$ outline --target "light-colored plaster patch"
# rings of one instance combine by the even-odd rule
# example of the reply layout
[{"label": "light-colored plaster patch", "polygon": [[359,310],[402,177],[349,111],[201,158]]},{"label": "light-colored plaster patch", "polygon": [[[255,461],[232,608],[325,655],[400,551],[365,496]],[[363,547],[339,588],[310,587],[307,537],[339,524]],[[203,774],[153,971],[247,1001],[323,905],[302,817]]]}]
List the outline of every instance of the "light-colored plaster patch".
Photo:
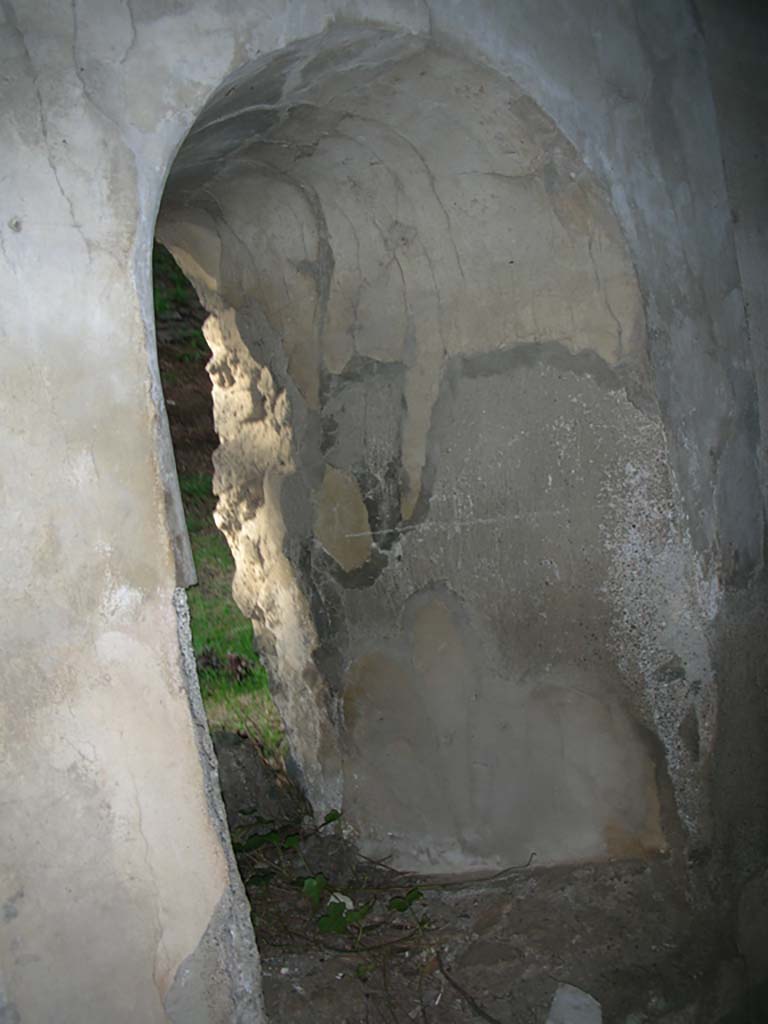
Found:
[{"label": "light-colored plaster patch", "polygon": [[317,539],[342,568],[348,572],[360,567],[367,561],[371,547],[370,528],[367,512],[358,486],[353,477],[329,465],[326,469],[320,489],[316,497],[315,532]]}]

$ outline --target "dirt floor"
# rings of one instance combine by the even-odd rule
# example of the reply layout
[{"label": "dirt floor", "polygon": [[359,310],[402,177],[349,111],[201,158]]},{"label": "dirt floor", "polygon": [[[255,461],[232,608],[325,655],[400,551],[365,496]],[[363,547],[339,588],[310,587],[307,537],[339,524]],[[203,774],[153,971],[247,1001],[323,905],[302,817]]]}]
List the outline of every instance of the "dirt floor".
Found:
[{"label": "dirt floor", "polygon": [[692,895],[702,884],[691,867],[671,856],[560,868],[518,866],[484,879],[419,878],[405,875],[360,857],[344,834],[343,815],[318,829],[288,778],[270,768],[246,739],[217,737],[225,799],[240,867],[250,898],[263,967],[266,1002],[270,1021],[303,1024],[360,1024],[364,1022],[465,1024],[474,1021],[544,1024],[556,987],[563,982],[582,988],[601,1003],[605,1024],[686,1024],[750,1020],[735,1012],[743,982],[742,964],[721,938],[716,912],[701,895]]},{"label": "dirt floor", "polygon": [[[237,858],[252,906],[269,1021],[296,1024],[460,1024],[483,1021],[499,1024],[544,1024],[556,987],[563,982],[580,987],[601,1003],[604,1024],[760,1024],[738,1008],[743,982],[743,965],[725,940],[698,866],[672,854],[643,861],[612,862],[552,869],[530,862],[485,879],[427,879],[404,875],[360,857],[346,836],[343,815],[317,827],[275,753],[266,752],[257,734],[247,729],[213,731]],[[167,254],[159,250],[155,262],[158,354],[179,474],[211,474],[211,456],[216,444],[206,363],[208,354],[199,329],[205,314]]]}]

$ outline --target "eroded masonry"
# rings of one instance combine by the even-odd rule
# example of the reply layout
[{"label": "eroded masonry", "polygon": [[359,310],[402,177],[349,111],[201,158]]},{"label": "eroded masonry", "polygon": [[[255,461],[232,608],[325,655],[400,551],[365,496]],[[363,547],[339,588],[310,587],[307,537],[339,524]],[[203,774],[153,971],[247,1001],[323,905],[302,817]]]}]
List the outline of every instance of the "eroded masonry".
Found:
[{"label": "eroded masonry", "polygon": [[238,559],[235,592],[271,665],[294,754],[313,805],[322,811],[342,805],[372,856],[397,849],[397,864],[449,870],[522,862],[535,850],[542,863],[655,851],[666,847],[657,772],[668,766],[679,808],[694,833],[706,828],[697,760],[708,757],[714,735],[712,669],[704,633],[717,607],[717,583],[696,558],[683,510],[675,500],[667,447],[647,364],[646,326],[637,276],[608,196],[552,121],[523,91],[486,69],[399,34],[347,29],[288,49],[256,71],[224,83],[191,132],[172,169],[158,229],[213,313],[207,325],[219,450],[215,455],[218,519]]},{"label": "eroded masonry", "polygon": [[[761,170],[768,82],[759,58],[768,20],[745,4],[625,3],[607,12],[590,3],[333,3],[282,5],[84,3],[51,15],[33,0],[0,5],[5,77],[1,121],[7,164],[0,261],[11,287],[1,299],[6,430],[0,491],[7,512],[2,609],[8,833],[2,844],[0,1022],[262,1021],[258,957],[227,831],[188,641],[183,588],[194,581],[155,362],[148,254],[156,234],[193,284],[205,309],[218,448],[214,456],[217,523],[235,556],[234,597],[252,627],[287,734],[291,773],[317,818],[341,808],[346,838],[365,856],[404,871],[451,877],[527,864],[533,873],[588,866],[595,879],[628,861],[659,872],[658,892],[680,884],[693,911],[718,922],[697,995],[639,1004],[620,1022],[757,1022],[768,984],[763,924],[768,896],[768,787],[764,549],[766,477],[766,192]],[[633,993],[655,985],[652,968],[623,948]],[[584,984],[619,991],[618,967],[608,953]],[[569,977],[531,996],[531,1014]]]}]

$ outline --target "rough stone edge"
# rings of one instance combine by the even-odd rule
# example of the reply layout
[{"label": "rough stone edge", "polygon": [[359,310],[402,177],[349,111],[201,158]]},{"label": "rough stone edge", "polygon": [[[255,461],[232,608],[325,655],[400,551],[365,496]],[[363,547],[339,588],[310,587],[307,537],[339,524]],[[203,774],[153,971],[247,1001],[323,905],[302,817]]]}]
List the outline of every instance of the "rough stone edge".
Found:
[{"label": "rough stone edge", "polygon": [[[193,649],[188,604],[185,589],[178,587],[174,590],[173,603],[176,615],[181,669],[195,731],[195,736],[202,769],[205,794],[210,818],[218,837],[227,862],[229,881],[227,889],[198,947],[212,943],[218,948],[220,968],[229,981],[233,1024],[260,1024],[266,1020],[262,996],[260,960],[250,916],[249,904],[235,859],[220,787],[218,768],[201,694]],[[185,967],[196,954],[197,949],[179,968],[167,998],[171,997],[178,982],[183,985]],[[219,935],[210,934],[215,927]]]}]

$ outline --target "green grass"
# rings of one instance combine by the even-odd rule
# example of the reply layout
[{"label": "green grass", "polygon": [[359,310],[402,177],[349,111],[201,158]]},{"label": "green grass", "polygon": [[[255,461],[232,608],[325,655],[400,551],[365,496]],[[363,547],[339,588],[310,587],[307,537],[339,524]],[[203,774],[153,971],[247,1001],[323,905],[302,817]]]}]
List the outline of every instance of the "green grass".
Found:
[{"label": "green grass", "polygon": [[202,695],[210,725],[249,735],[260,744],[266,756],[273,759],[279,758],[283,741],[281,723],[269,693],[268,678],[254,651],[252,625],[238,609],[231,595],[234,564],[228,545],[212,520],[215,503],[210,475],[197,473],[182,475],[180,481],[190,539],[200,583],[188,591],[192,635]]},{"label": "green grass", "polygon": [[[267,676],[254,651],[252,626],[235,605],[231,592],[235,566],[227,544],[212,520],[216,502],[210,473],[181,473],[180,483],[187,524],[199,582],[187,591],[192,633],[202,695],[210,726],[247,734],[259,745],[267,758],[280,761],[283,737],[280,720],[270,696]],[[172,389],[181,381],[188,381],[194,367],[180,368],[183,363],[197,364],[202,376],[210,353],[199,325],[205,317],[193,288],[165,247],[156,242],[153,252],[153,283],[155,311],[158,324],[158,352],[165,386]],[[181,387],[174,412],[182,420],[198,413],[184,407],[186,389]]]},{"label": "green grass", "polygon": [[181,305],[186,304],[195,298],[194,290],[169,252],[162,246],[156,243],[153,250],[154,303],[156,315],[161,315],[176,309]]},{"label": "green grass", "polygon": [[[211,354],[202,332],[196,321],[204,318],[196,293],[168,251],[156,241],[153,250],[153,295],[156,320],[171,324],[165,329],[165,338],[171,343],[165,354],[180,362],[192,362],[207,361]],[[202,316],[195,317],[195,310]]]}]

